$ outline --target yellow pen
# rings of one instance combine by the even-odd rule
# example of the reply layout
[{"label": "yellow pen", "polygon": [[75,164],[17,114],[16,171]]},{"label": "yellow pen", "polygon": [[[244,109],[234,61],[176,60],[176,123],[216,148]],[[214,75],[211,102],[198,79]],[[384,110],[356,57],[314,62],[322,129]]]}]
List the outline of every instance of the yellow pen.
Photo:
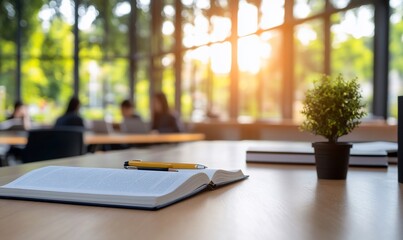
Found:
[{"label": "yellow pen", "polygon": [[162,162],[145,162],[138,160],[131,160],[125,162],[124,165],[125,168],[148,169],[152,170],[157,169],[161,170],[166,169],[166,170],[173,169],[204,169],[207,167],[205,166],[200,164],[190,163],[182,163]]}]

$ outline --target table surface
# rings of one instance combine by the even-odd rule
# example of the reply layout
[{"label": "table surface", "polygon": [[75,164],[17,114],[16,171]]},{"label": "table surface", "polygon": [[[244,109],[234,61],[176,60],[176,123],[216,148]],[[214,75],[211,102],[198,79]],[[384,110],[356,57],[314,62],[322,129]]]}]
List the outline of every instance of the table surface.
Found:
[{"label": "table surface", "polygon": [[[196,141],[205,139],[205,135],[200,133],[182,133],[160,134],[121,134],[117,133],[111,134],[98,134],[86,133],[84,138],[85,144],[119,144],[152,143],[162,143],[177,142]],[[18,145],[22,145],[26,144],[27,140],[27,134],[22,132],[20,133],[4,133],[0,134],[0,144]]]},{"label": "table surface", "polygon": [[317,180],[315,166],[245,163],[246,142],[214,141],[201,141],[171,145],[164,145],[141,149],[135,149],[82,156],[64,159],[32,163],[16,166],[0,168],[0,185],[4,184],[33,169],[49,165],[59,165],[121,168],[124,161],[132,158],[154,161],[198,162],[211,168],[240,169],[251,176],[247,179],[212,191],[204,192],[193,197],[158,211],[150,211],[26,201],[10,200],[0,200],[0,234],[2,239],[189,239],[401,239],[403,235],[403,184],[397,183],[397,169],[394,164],[386,169],[366,168],[350,168],[347,180]]}]

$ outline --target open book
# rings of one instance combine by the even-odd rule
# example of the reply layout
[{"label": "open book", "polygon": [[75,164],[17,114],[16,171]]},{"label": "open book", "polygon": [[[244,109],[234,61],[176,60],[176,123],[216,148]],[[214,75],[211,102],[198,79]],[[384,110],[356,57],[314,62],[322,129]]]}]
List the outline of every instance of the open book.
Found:
[{"label": "open book", "polygon": [[231,171],[209,169],[197,170],[179,170],[178,172],[116,169],[55,166],[49,166],[34,170],[5,185],[0,187],[0,198],[6,198],[45,201],[107,206],[150,209],[158,209],[167,206],[197,193],[210,186],[214,187],[226,184],[247,178],[241,170]]}]

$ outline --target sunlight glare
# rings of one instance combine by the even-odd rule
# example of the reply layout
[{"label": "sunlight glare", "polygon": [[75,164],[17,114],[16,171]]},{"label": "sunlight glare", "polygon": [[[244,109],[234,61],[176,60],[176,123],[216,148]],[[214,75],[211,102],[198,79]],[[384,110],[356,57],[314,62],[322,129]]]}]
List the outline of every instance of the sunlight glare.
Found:
[{"label": "sunlight glare", "polygon": [[184,46],[188,47],[200,45],[207,43],[209,41],[209,37],[208,33],[209,29],[209,20],[200,14],[195,17],[194,24],[186,23],[183,28],[184,34],[183,42]]},{"label": "sunlight glare", "polygon": [[294,16],[298,17],[299,18],[304,18],[308,16],[310,14],[311,10],[310,6],[309,5],[306,1],[297,0],[297,1],[294,6]]},{"label": "sunlight glare", "polygon": [[342,8],[347,7],[350,2],[350,0],[331,0],[332,5],[338,8]]},{"label": "sunlight glare", "polygon": [[161,61],[162,65],[165,67],[167,67],[172,66],[172,65],[174,61],[174,56],[170,54],[165,56],[164,56]]},{"label": "sunlight glare", "polygon": [[203,64],[207,64],[209,60],[209,47],[207,46],[203,46],[191,51],[188,51],[186,55],[185,54],[186,59],[184,60],[188,61],[193,60],[197,60],[201,62]]},{"label": "sunlight glare", "polygon": [[272,27],[277,26],[283,23],[284,21],[284,0],[273,1],[271,0],[265,0],[262,2],[261,11],[262,15],[261,16],[260,28],[265,29]]},{"label": "sunlight glare", "polygon": [[[403,19],[403,1],[401,0],[390,0],[390,5],[391,9],[394,9],[391,12],[390,20],[393,25],[400,23]],[[402,37],[403,39],[403,36]]]},{"label": "sunlight glare", "polygon": [[301,25],[296,31],[296,36],[299,41],[305,46],[309,45],[310,42],[316,40],[317,38],[317,33],[308,25]]},{"label": "sunlight glare", "polygon": [[351,11],[346,12],[340,23],[332,25],[331,29],[335,34],[335,38],[334,42],[338,43],[346,41],[350,35],[357,39],[364,37],[371,37],[374,35],[373,12],[372,8],[364,6],[357,9],[357,12]]},{"label": "sunlight glare", "polygon": [[171,5],[166,5],[163,10],[164,15],[168,17],[174,17],[175,15],[175,8]]},{"label": "sunlight glare", "polygon": [[257,74],[261,67],[261,62],[262,52],[267,50],[267,48],[265,49],[258,36],[251,36],[243,38],[238,41],[238,58],[239,70],[243,72],[248,72],[252,74]]},{"label": "sunlight glare", "polygon": [[201,9],[206,9],[210,8],[210,1],[208,0],[200,0],[196,1],[196,8]]},{"label": "sunlight glare", "polygon": [[213,16],[211,19],[213,30],[210,34],[210,41],[218,41],[223,40],[230,35],[231,27],[231,22],[229,18],[220,17],[216,16]]},{"label": "sunlight glare", "polygon": [[188,6],[192,6],[193,2],[193,0],[181,0],[181,3],[184,5],[190,7]]},{"label": "sunlight glare", "polygon": [[150,0],[141,0],[137,1],[137,6],[141,8],[143,11],[148,12],[150,7]]},{"label": "sunlight glare", "polygon": [[62,0],[62,2],[60,6],[59,10],[62,14],[66,22],[67,22],[71,25],[73,25],[75,20],[74,19],[74,13],[73,8],[74,10],[74,3],[71,1],[73,0]]},{"label": "sunlight glare", "polygon": [[92,24],[95,20],[99,13],[95,7],[91,5],[91,6],[88,7],[86,11],[85,10],[83,7],[80,7],[83,12],[86,12],[80,17],[78,26],[80,30],[85,31],[89,31],[91,28]]},{"label": "sunlight glare", "polygon": [[230,72],[231,66],[231,44],[227,42],[225,43],[219,44],[215,44],[210,47],[211,65],[212,70],[214,73],[221,74],[227,74]]},{"label": "sunlight glare", "polygon": [[240,36],[248,34],[256,31],[258,26],[258,9],[253,5],[246,2],[242,1],[239,6],[238,17],[239,21],[238,22],[238,35]]},{"label": "sunlight glare", "polygon": [[117,3],[116,7],[113,10],[115,16],[120,17],[121,17],[130,13],[131,11],[131,7],[130,3],[126,2],[120,2],[122,3]]},{"label": "sunlight glare", "polygon": [[174,32],[175,31],[175,27],[172,21],[165,21],[163,24],[162,29],[162,33],[165,35],[172,35]]}]

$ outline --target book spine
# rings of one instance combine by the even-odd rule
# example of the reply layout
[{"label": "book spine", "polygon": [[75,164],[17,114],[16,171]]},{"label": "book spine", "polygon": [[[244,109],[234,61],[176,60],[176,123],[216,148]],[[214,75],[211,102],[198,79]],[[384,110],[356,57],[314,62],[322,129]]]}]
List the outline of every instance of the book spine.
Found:
[{"label": "book spine", "polygon": [[398,99],[398,181],[401,183],[403,183],[403,96],[399,96]]}]

